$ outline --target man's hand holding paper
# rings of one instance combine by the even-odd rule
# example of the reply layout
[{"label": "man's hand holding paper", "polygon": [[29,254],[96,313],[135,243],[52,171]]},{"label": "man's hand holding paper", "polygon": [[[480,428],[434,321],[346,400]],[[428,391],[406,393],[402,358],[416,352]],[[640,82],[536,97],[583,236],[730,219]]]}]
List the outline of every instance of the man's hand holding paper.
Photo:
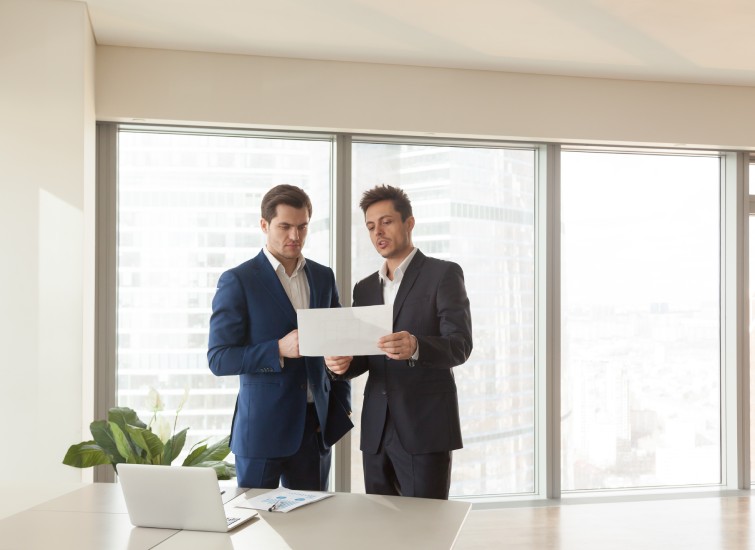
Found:
[{"label": "man's hand holding paper", "polygon": [[345,357],[359,355],[374,355],[386,353],[379,346],[378,342],[384,337],[392,333],[393,311],[392,305],[377,305],[373,306],[346,308],[330,308],[297,310],[298,321],[299,353],[304,356]]},{"label": "man's hand holding paper", "polygon": [[410,359],[417,349],[417,339],[413,335],[406,331],[389,334],[383,337],[378,340],[378,346],[390,359],[399,360],[403,360]]},{"label": "man's hand holding paper", "polygon": [[327,367],[330,371],[337,375],[341,375],[345,374],[348,370],[350,366],[353,356],[325,356],[324,360]]}]

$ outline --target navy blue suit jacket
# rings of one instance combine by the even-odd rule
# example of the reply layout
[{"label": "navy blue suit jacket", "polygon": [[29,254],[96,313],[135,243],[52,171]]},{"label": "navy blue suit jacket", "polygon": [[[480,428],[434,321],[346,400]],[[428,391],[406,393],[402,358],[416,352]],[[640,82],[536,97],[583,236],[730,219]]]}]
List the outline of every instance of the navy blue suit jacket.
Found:
[{"label": "navy blue suit jacket", "polygon": [[[264,252],[260,251],[256,257],[221,274],[213,301],[209,335],[208,360],[211,371],[218,376],[239,375],[240,384],[231,432],[231,450],[240,457],[271,458],[291,456],[299,449],[304,431],[307,401],[307,383],[311,387],[321,430],[324,448],[328,448],[353,427],[350,418],[350,384],[346,381],[333,381],[326,375],[323,357],[284,358],[284,369],[280,365],[278,340],[298,327],[296,312]],[[310,308],[341,307],[332,269],[307,259],[304,269],[310,288]]]},{"label": "navy blue suit jacket", "polygon": [[[402,444],[409,453],[416,454],[449,451],[462,447],[457,389],[451,368],[465,363],[472,350],[472,332],[470,308],[461,267],[455,263],[428,257],[418,250],[405,272],[393,304],[393,332],[408,331],[418,339],[419,361],[393,360],[384,355],[354,357],[344,377],[353,378],[368,371],[369,375],[365,388],[361,424],[361,451],[374,455],[379,448],[388,409]],[[377,272],[355,284],[353,306],[364,306],[384,304],[383,291]]]}]

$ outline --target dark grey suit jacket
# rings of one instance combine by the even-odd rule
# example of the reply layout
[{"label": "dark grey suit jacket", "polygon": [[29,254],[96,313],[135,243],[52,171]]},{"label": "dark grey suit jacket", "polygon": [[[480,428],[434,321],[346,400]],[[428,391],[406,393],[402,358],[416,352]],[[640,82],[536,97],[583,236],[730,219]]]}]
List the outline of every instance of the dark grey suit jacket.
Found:
[{"label": "dark grey suit jacket", "polygon": [[[369,377],[365,390],[361,429],[361,451],[374,455],[378,450],[388,408],[401,441],[408,452],[415,454],[454,450],[462,447],[457,391],[451,368],[465,363],[472,351],[472,333],[470,308],[461,267],[455,263],[428,257],[418,250],[404,274],[393,307],[393,332],[408,331],[418,339],[419,361],[390,360],[384,355],[355,357],[345,377],[353,378],[368,371]],[[353,306],[383,305],[383,292],[377,271],[355,285]]]}]

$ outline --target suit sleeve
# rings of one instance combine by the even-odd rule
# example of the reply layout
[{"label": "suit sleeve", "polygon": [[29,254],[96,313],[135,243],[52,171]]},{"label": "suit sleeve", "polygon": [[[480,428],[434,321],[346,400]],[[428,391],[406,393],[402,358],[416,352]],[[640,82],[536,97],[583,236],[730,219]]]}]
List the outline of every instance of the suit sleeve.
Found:
[{"label": "suit sleeve", "polygon": [[212,305],[213,310],[210,321],[208,352],[208,361],[210,369],[216,376],[279,372],[281,371],[279,355],[278,340],[274,339],[257,343],[249,344],[250,325],[252,321],[249,317],[247,302],[240,280],[234,272],[228,271],[221,275]]},{"label": "suit sleeve", "polygon": [[418,367],[451,368],[462,364],[468,360],[472,350],[472,331],[470,305],[465,287],[463,272],[458,264],[448,262],[448,267],[441,278],[436,296],[436,307],[438,319],[439,334],[435,335],[414,334],[418,341],[419,353]]},{"label": "suit sleeve", "polygon": [[351,362],[348,370],[342,375],[337,378],[342,379],[346,379],[350,380],[359,376],[363,374],[369,370],[368,356],[354,356]]}]

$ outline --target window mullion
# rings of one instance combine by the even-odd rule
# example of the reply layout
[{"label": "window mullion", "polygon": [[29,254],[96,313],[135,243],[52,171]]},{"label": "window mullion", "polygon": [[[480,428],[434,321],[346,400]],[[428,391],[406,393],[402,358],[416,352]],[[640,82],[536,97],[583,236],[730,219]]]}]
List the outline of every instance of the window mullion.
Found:
[{"label": "window mullion", "polygon": [[747,179],[748,159],[746,153],[726,153],[722,159],[722,283],[721,287],[722,317],[722,373],[723,461],[724,467],[722,483],[728,489],[743,489],[750,487],[749,378],[749,360],[748,271],[747,259],[749,206]]},{"label": "window mullion", "polygon": [[[351,164],[351,135],[338,135],[335,140],[332,159],[334,164],[332,195],[334,199],[331,204],[331,213],[333,242],[331,248],[333,255],[331,260],[339,290],[341,304],[345,307],[351,306]],[[335,464],[334,468],[335,490],[341,492],[351,492],[351,442],[352,432],[350,431],[335,445]]]},{"label": "window mullion", "polygon": [[536,411],[537,455],[537,494],[555,500],[561,497],[560,464],[561,447],[560,440],[560,395],[561,389],[560,366],[560,199],[560,145],[551,144],[540,147],[538,156],[537,207],[538,222],[536,279],[537,345],[536,363],[537,381]]},{"label": "window mullion", "polygon": [[[116,406],[116,301],[117,275],[116,241],[117,229],[116,225],[118,136],[118,125],[113,123],[97,123],[97,159],[96,222],[95,245],[96,249],[95,308],[95,329],[94,418],[99,419],[107,418],[109,409]],[[97,466],[94,471],[94,481],[103,482],[113,482],[115,478],[113,470],[110,466]]]}]

